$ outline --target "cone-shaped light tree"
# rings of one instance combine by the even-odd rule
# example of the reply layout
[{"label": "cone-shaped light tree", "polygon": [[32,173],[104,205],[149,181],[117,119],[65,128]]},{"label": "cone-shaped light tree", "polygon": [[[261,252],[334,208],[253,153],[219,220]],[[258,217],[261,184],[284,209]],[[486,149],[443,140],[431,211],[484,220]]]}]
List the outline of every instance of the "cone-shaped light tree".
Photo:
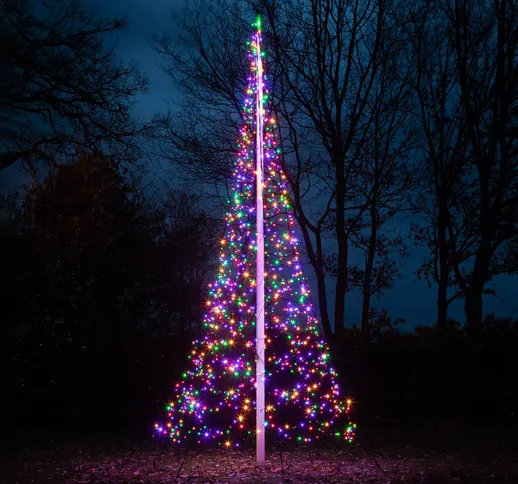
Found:
[{"label": "cone-shaped light tree", "polygon": [[[174,395],[167,407],[168,421],[164,424],[155,424],[156,434],[169,436],[175,444],[194,440],[199,443],[212,442],[228,447],[240,446],[243,439],[253,438],[263,430],[256,419],[257,380],[256,366],[258,355],[256,331],[257,315],[258,253],[256,172],[262,172],[265,270],[264,274],[265,372],[264,433],[283,439],[311,442],[329,436],[348,441],[354,440],[355,427],[350,420],[351,400],[341,399],[336,373],[331,366],[329,352],[310,303],[308,285],[304,278],[294,220],[289,201],[286,177],[281,170],[279,159],[281,152],[276,135],[276,120],[268,108],[268,89],[262,66],[260,48],[261,34],[259,20],[249,45],[250,72],[242,116],[243,126],[240,133],[239,150],[233,176],[233,189],[224,238],[219,242],[220,262],[216,280],[209,285],[209,295],[204,323],[205,333],[203,339],[194,341],[189,357],[190,365],[174,388]],[[262,137],[261,167],[256,165],[258,142]],[[264,127],[261,137],[257,134],[259,123]],[[264,109],[258,113],[258,106],[264,103]],[[262,94],[261,104],[256,98]]]}]

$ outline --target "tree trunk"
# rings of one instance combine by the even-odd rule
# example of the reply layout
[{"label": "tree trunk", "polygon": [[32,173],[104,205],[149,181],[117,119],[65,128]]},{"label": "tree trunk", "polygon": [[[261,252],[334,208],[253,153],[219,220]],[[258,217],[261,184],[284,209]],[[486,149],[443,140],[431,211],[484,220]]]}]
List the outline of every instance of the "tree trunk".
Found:
[{"label": "tree trunk", "polygon": [[[493,233],[493,215],[498,215],[498,210],[493,211],[491,197],[492,169],[498,166],[496,162],[496,146],[497,140],[505,130],[506,125],[497,125],[502,119],[502,106],[499,106],[498,97],[502,94],[497,90],[496,95],[492,100],[492,121],[488,132],[493,135],[486,140],[481,134],[481,122],[485,113],[481,111],[480,99],[473,95],[473,74],[469,69],[471,60],[469,56],[470,38],[468,34],[469,16],[468,5],[466,1],[456,0],[454,21],[456,50],[456,59],[458,67],[461,99],[465,112],[465,121],[474,161],[479,175],[480,197],[475,203],[479,203],[479,224],[477,228],[480,240],[476,253],[473,269],[469,280],[469,284],[464,291],[468,335],[473,342],[478,342],[482,323],[483,299],[484,284],[489,280],[489,271],[491,266]],[[501,62],[497,62],[497,77],[503,74]],[[497,34],[501,34],[500,24]],[[498,78],[494,84],[498,86]],[[504,120],[506,115],[504,111]]]},{"label": "tree trunk", "polygon": [[482,324],[483,300],[482,301],[483,293],[483,284],[477,284],[478,287],[471,285],[465,295],[465,301],[464,306],[467,322],[468,335],[471,341],[478,341]]},{"label": "tree trunk", "polygon": [[[324,334],[328,342],[331,342],[334,336],[331,328],[328,308],[326,288],[325,275],[323,267],[323,259],[321,235],[319,231],[314,233],[316,241],[316,253],[313,249],[313,246],[307,225],[300,222],[299,218],[299,224],[303,237],[309,260],[315,272],[317,283],[317,295],[319,304],[320,318]],[[299,214],[303,213],[299,194],[296,190],[294,201]]]},{"label": "tree trunk", "polygon": [[465,305],[464,305],[466,316],[468,333],[471,341],[478,341],[480,334],[482,324],[483,312],[483,299],[484,287],[488,279],[488,274],[491,261],[491,251],[490,228],[484,225],[490,221],[486,221],[487,215],[482,215],[481,220],[481,240],[476,255],[475,261],[468,288],[465,292]]},{"label": "tree trunk", "polygon": [[493,236],[491,198],[489,186],[490,182],[490,171],[487,167],[492,165],[491,160],[482,159],[478,167],[480,179],[480,222],[479,226],[480,234],[480,241],[477,249],[473,268],[469,282],[469,286],[465,294],[465,308],[468,332],[471,340],[476,342],[479,338],[482,324],[483,310],[483,294],[485,285],[489,278],[489,272],[491,264],[491,259],[492,249],[491,244]]},{"label": "tree trunk", "polygon": [[438,226],[438,232],[437,237],[439,266],[437,302],[437,330],[439,341],[444,341],[446,330],[446,326],[448,307],[447,297],[448,281],[448,260],[449,256],[446,236],[448,219],[446,211],[447,211],[443,195],[439,203]]},{"label": "tree trunk", "polygon": [[371,293],[371,284],[376,248],[377,232],[378,222],[376,214],[376,200],[373,199],[370,211],[371,213],[371,231],[369,239],[369,244],[366,259],[362,292],[362,305],[361,328],[362,344],[366,346],[370,343],[371,334],[370,333],[369,314]]},{"label": "tree trunk", "polygon": [[[362,304],[361,327],[361,337],[363,345],[368,345],[370,342],[370,327],[369,320],[370,298],[370,277],[368,278],[366,269],[363,285],[362,292]],[[368,261],[368,257],[367,255],[366,267],[367,269]]]},{"label": "tree trunk", "polygon": [[340,339],[344,331],[345,327],[344,321],[345,297],[347,286],[347,269],[348,247],[347,238],[345,230],[345,157],[342,153],[335,156],[334,160],[336,168],[336,233],[338,249],[336,290],[335,299],[335,312],[334,316],[335,328],[335,338]]},{"label": "tree trunk", "polygon": [[448,310],[447,293],[447,274],[446,278],[441,271],[438,288],[437,303],[437,329],[438,337],[441,342],[445,340],[446,332],[446,327]]},{"label": "tree trunk", "polygon": [[331,341],[333,338],[333,334],[331,329],[328,310],[327,305],[327,301],[325,281],[325,277],[323,271],[316,271],[317,285],[318,298],[320,310],[320,315],[322,327],[327,341]]}]

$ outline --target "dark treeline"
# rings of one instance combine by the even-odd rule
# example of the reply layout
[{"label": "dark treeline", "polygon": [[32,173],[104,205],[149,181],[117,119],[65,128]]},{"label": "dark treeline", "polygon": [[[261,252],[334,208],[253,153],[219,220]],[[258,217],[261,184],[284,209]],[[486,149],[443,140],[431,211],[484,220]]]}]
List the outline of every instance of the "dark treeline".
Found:
[{"label": "dark treeline", "polygon": [[455,320],[448,319],[445,334],[441,335],[436,325],[417,326],[410,334],[398,330],[398,324],[382,311],[372,319],[373,341],[368,347],[364,346],[360,331],[356,329],[347,329],[340,343],[341,351],[335,364],[340,367],[344,385],[357,399],[356,411],[359,419],[365,418],[369,420],[375,417],[390,420],[454,418],[477,421],[483,426],[498,422],[516,426],[518,411],[518,390],[516,386],[518,358],[514,350],[518,341],[518,321],[510,318],[499,318],[490,313],[484,318],[481,331],[484,343],[474,348],[465,327]]},{"label": "dark treeline", "polygon": [[32,187],[20,208],[10,196],[2,198],[0,266],[2,273],[2,310],[1,345],[4,404],[13,424],[25,427],[55,426],[59,428],[79,426],[110,425],[129,421],[137,414],[142,423],[153,414],[153,403],[161,400],[157,410],[162,408],[176,370],[185,364],[185,352],[200,326],[202,303],[209,275],[214,272],[213,243],[221,228],[199,208],[199,199],[183,191],[170,192],[164,202],[151,206],[143,197],[137,184],[127,181],[109,159],[100,155],[85,155],[71,165],[58,167],[54,174]]},{"label": "dark treeline", "polygon": [[[160,413],[175,379],[184,370],[191,339],[202,334],[201,322],[206,284],[216,268],[212,247],[221,227],[199,208],[199,200],[184,192],[171,192],[164,203],[152,208],[141,195],[137,184],[128,182],[107,158],[100,155],[81,157],[75,164],[58,168],[53,175],[31,189],[19,208],[12,198],[3,196],[0,213],[3,313],[0,351],[3,371],[4,410],[10,417],[4,427],[16,432],[49,428],[59,431],[146,427]],[[391,318],[386,311],[370,311],[372,342],[365,347],[360,329],[346,329],[334,356],[345,388],[356,397],[356,418],[406,419],[461,416],[514,422],[518,408],[517,369],[518,321],[488,315],[482,324],[483,344],[474,348],[460,322],[448,320],[446,333],[440,338],[436,326],[419,326],[411,333],[401,332],[402,320]]]},{"label": "dark treeline", "polygon": [[[517,419],[518,321],[484,314],[483,296],[494,294],[493,281],[517,273],[518,133],[518,6],[509,0],[303,0],[219,1],[197,0],[175,15],[177,27],[155,39],[154,45],[182,96],[176,111],[144,123],[132,117],[132,106],[149,88],[136,65],[122,62],[108,41],[126,25],[122,19],[102,20],[75,1],[49,0],[36,7],[29,0],[0,0],[0,170],[17,166],[46,175],[20,198],[5,194],[0,201],[0,257],[2,401],[8,426],[15,432],[41,428],[97,428],[150,425],[169,396],[171,385],[184,366],[191,339],[200,333],[207,284],[217,269],[214,239],[222,234],[222,220],[199,198],[181,189],[156,198],[135,176],[152,152],[171,163],[175,173],[200,182],[225,184],[232,169],[248,66],[244,50],[255,10],[262,13],[273,107],[278,116],[283,150],[282,162],[305,251],[316,280],[315,304],[347,393],[357,399],[357,416],[389,418],[448,416]],[[397,287],[402,261],[414,244],[423,247],[427,257],[414,273],[436,287],[437,313],[424,315],[412,333],[402,331],[404,321],[376,307],[375,298]],[[346,327],[346,296],[353,290],[362,294],[360,329]],[[465,321],[451,321],[448,306],[458,298],[464,300]]]}]

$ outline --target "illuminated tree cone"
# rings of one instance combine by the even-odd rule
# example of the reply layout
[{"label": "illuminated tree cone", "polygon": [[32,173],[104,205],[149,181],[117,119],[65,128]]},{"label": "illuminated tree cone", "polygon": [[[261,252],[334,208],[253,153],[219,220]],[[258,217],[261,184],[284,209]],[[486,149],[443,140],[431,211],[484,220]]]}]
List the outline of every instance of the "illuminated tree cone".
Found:
[{"label": "illuminated tree cone", "polygon": [[[256,206],[254,153],[255,147],[255,106],[256,80],[255,48],[260,35],[257,31],[250,44],[251,71],[243,113],[244,122],[239,143],[239,153],[233,177],[233,193],[230,210],[226,217],[226,235],[220,242],[220,262],[217,280],[210,284],[204,323],[205,333],[203,340],[195,340],[189,357],[191,364],[175,387],[173,397],[168,407],[168,423],[155,425],[157,434],[168,435],[176,443],[194,440],[199,443],[212,442],[229,447],[239,446],[244,438],[255,439],[255,302]],[[315,318],[302,268],[294,221],[289,202],[286,180],[279,163],[280,149],[275,135],[276,121],[266,108],[264,142],[264,200],[266,273],[265,278],[265,299],[266,433],[274,438],[288,439],[309,442],[329,436],[352,442],[355,426],[349,420],[351,401],[341,399],[335,371],[331,368],[329,352]],[[266,107],[269,90],[264,89]]]}]

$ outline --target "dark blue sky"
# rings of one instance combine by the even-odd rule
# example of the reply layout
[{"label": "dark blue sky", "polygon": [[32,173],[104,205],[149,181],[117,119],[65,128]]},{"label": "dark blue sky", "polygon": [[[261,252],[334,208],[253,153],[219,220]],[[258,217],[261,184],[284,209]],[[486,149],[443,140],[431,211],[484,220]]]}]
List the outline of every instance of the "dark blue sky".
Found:
[{"label": "dark blue sky", "polygon": [[173,9],[181,8],[186,4],[185,0],[86,0],[85,4],[96,8],[103,17],[123,17],[130,23],[124,33],[119,36],[118,43],[119,54],[126,59],[133,59],[139,64],[143,73],[148,77],[153,93],[140,99],[136,110],[138,115],[147,118],[151,117],[154,113],[168,109],[166,103],[176,96],[173,85],[168,75],[164,73],[159,64],[160,60],[150,45],[153,34],[159,34],[165,31],[169,31],[175,26],[171,19],[171,13]]},{"label": "dark blue sky", "polygon": [[[120,56],[127,60],[132,59],[138,63],[142,71],[149,79],[152,94],[141,97],[135,113],[141,117],[150,118],[154,113],[167,110],[169,102],[178,96],[170,79],[160,67],[160,60],[149,44],[153,34],[172,29],[171,9],[180,8],[185,4],[185,0],[85,0],[86,5],[97,8],[101,16],[124,17],[130,23],[125,32],[119,36],[117,48]],[[431,324],[436,316],[435,287],[429,289],[424,281],[417,281],[414,272],[425,252],[418,249],[410,249],[410,257],[405,261],[402,279],[396,281],[395,288],[387,292],[376,305],[386,307],[391,315],[405,317],[409,328],[417,324]],[[518,278],[502,277],[495,281],[498,297],[485,297],[485,312],[494,312],[499,315],[518,317]],[[0,175],[0,191],[8,189],[19,184],[24,178],[14,167]],[[361,294],[349,294],[347,304],[347,320],[351,323],[358,321],[361,307]],[[449,316],[464,321],[462,301],[457,301],[450,307]],[[403,224],[397,227],[405,234],[408,228]],[[306,274],[311,281],[312,274],[308,267]],[[157,169],[156,173],[167,176]]]}]

